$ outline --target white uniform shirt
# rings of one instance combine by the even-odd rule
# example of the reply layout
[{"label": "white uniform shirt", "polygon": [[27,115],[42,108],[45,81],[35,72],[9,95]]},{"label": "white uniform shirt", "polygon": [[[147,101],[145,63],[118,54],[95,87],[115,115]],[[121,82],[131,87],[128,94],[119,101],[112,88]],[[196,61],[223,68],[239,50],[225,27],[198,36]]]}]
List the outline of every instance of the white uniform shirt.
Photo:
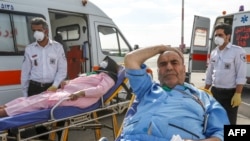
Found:
[{"label": "white uniform shirt", "polygon": [[246,63],[246,53],[244,49],[238,46],[232,45],[230,42],[223,50],[219,50],[218,46],[211,52],[210,59],[206,75],[206,84],[221,88],[235,88],[237,84],[245,84],[246,82],[246,70],[247,72]]},{"label": "white uniform shirt", "polygon": [[29,84],[29,80],[38,81],[36,82],[45,83],[53,83],[53,87],[54,86],[58,87],[62,81],[66,78],[67,74],[67,63],[62,45],[57,42],[51,40],[50,39],[48,43],[45,47],[41,47],[37,42],[35,42],[29,45],[25,48],[25,53],[23,62],[22,66],[21,79],[21,83],[23,91],[24,96],[27,96],[27,92]]}]

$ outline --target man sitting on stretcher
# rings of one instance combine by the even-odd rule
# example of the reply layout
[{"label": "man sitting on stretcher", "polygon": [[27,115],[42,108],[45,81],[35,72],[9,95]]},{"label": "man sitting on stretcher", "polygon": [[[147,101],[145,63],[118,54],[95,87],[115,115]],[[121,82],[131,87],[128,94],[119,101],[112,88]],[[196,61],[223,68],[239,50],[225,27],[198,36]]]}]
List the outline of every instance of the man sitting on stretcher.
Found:
[{"label": "man sitting on stretcher", "polygon": [[69,81],[62,82],[62,88],[55,92],[51,92],[47,91],[30,97],[21,97],[13,100],[9,102],[4,105],[0,106],[0,117],[13,116],[19,114],[38,110],[51,108],[62,99],[67,98],[69,99],[64,101],[59,106],[73,106],[81,108],[87,107],[97,102],[100,98],[102,96],[114,85],[117,79],[117,75],[119,67],[116,62],[107,56],[101,63],[98,70],[93,72],[93,74],[85,76],[80,76],[76,78]]}]

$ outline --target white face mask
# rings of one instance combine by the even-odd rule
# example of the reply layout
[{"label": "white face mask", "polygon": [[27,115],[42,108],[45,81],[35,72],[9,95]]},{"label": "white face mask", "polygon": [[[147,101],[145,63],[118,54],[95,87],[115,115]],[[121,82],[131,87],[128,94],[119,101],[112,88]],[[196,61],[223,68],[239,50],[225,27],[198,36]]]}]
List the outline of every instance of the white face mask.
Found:
[{"label": "white face mask", "polygon": [[103,61],[100,63],[100,67],[105,69],[108,65],[108,62],[107,61]]},{"label": "white face mask", "polygon": [[35,31],[34,34],[35,35],[33,35],[37,42],[38,41],[42,41],[43,40],[45,36],[43,32],[39,31]]},{"label": "white face mask", "polygon": [[215,37],[214,39],[214,43],[219,46],[222,46],[224,43],[224,39],[221,37]]}]

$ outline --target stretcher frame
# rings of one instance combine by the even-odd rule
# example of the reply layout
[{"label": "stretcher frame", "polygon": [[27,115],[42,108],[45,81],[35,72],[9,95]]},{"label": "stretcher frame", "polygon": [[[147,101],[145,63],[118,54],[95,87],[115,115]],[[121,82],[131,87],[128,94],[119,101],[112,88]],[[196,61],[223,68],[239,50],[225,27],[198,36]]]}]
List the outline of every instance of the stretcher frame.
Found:
[{"label": "stretcher frame", "polygon": [[[16,128],[16,132],[15,137],[9,137],[8,134],[8,130],[0,131],[0,141],[8,141],[8,139],[13,139],[17,141],[26,141],[35,140],[39,137],[45,135],[49,135],[49,140],[56,140],[56,132],[58,131],[62,131],[62,134],[60,138],[60,141],[66,141],[68,137],[68,133],[70,128],[95,128],[95,137],[97,140],[102,137],[101,136],[101,128],[106,127],[113,130],[114,139],[115,138],[116,138],[119,131],[119,126],[117,120],[117,114],[120,114],[124,112],[129,106],[129,104],[130,100],[123,100],[122,102],[116,99],[115,103],[114,98],[118,97],[118,94],[125,90],[129,95],[130,91],[127,86],[128,80],[128,79],[124,77],[124,79],[120,85],[118,87],[107,100],[104,101],[102,96],[101,100],[100,98],[101,102],[102,103],[100,107],[94,110],[80,114],[64,118],[58,119],[54,118],[53,114],[53,110],[55,109],[57,105],[51,109],[51,119],[45,122],[28,125]],[[39,134],[34,135],[26,138],[22,138],[21,136],[22,132],[39,127],[41,126],[45,126],[51,129],[47,132],[46,132]],[[112,126],[110,127],[101,123],[101,122],[98,120],[103,119],[108,117],[112,117]],[[104,111],[109,111],[109,113],[107,114],[102,115],[98,115],[98,112],[102,112]],[[64,122],[64,126],[58,126],[56,125],[60,122]]]}]

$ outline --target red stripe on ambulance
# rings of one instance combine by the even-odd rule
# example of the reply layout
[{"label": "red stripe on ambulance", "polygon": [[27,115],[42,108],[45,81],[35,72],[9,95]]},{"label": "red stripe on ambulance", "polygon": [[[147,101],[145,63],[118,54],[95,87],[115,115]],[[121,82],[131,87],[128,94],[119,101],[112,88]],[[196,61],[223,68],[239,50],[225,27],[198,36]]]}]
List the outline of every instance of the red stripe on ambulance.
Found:
[{"label": "red stripe on ambulance", "polygon": [[192,54],[192,59],[196,61],[206,61],[207,59],[207,54]]},{"label": "red stripe on ambulance", "polygon": [[20,84],[20,82],[21,70],[12,70],[10,71],[0,71],[0,76],[1,80],[0,82],[0,86],[9,85],[13,85]]},{"label": "red stripe on ambulance", "polygon": [[246,54],[246,59],[247,63],[250,63],[250,54],[248,54],[247,56]]}]

